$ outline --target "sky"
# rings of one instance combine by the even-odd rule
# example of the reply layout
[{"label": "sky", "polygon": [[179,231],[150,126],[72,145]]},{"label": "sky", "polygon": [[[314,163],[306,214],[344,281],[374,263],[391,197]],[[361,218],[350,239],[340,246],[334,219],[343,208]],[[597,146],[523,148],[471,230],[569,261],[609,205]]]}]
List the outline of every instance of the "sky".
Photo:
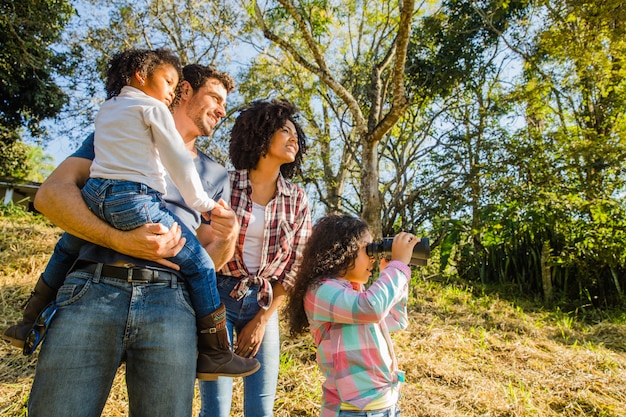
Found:
[{"label": "sky", "polygon": [[66,157],[73,153],[75,149],[68,141],[63,139],[58,138],[50,141],[45,147],[45,153],[53,157],[54,159],[53,164],[56,168]]}]

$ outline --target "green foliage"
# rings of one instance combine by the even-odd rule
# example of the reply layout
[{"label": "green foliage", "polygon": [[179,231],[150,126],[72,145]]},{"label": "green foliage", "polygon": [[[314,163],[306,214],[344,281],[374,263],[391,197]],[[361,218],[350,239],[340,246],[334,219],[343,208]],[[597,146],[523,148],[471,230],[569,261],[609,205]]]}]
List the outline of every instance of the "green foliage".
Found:
[{"label": "green foliage", "polygon": [[22,142],[15,142],[11,144],[4,144],[0,142],[0,177],[10,177],[17,180],[23,180],[41,182],[51,173],[54,167],[51,163],[52,158],[44,153],[41,147],[33,145],[28,145]]},{"label": "green foliage", "polygon": [[11,144],[18,138],[14,135],[25,125],[35,137],[44,133],[39,123],[44,119],[54,117],[67,101],[67,96],[55,82],[55,76],[68,74],[71,68],[68,55],[55,49],[55,45],[60,39],[65,26],[75,12],[70,2],[63,0],[3,0],[0,4],[0,86],[0,97],[1,141],[6,144]]},{"label": "green foliage", "polygon": [[504,31],[514,16],[524,15],[528,1],[509,1],[493,0],[481,2],[475,2],[464,0],[447,0],[442,2],[442,7],[435,13],[425,17],[413,27],[408,60],[406,68],[407,80],[411,93],[420,96],[430,96],[447,95],[455,85],[470,78],[475,70],[483,65],[483,53],[498,43],[500,33]]},{"label": "green foliage", "polygon": [[72,142],[82,142],[91,131],[96,113],[105,97],[103,82],[106,64],[115,52],[129,47],[148,48],[164,47],[175,51],[183,64],[196,63],[215,66],[222,70],[227,70],[232,58],[229,54],[233,53],[240,61],[245,61],[247,53],[240,48],[236,36],[242,23],[238,8],[229,0],[187,0],[182,2],[173,0],[74,0],[82,15],[66,31],[67,45],[74,54],[80,57],[76,64],[76,76],[67,78],[67,91],[71,92],[72,99],[66,110],[69,123],[57,123],[57,129]]},{"label": "green foliage", "polygon": [[27,165],[28,153],[28,146],[22,142],[16,141],[17,142],[7,143],[0,142],[0,168],[0,177],[11,177],[17,179],[25,179],[28,173]]},{"label": "green foliage", "polygon": [[27,164],[28,173],[25,178],[27,181],[43,182],[52,171],[54,170],[53,159],[50,155],[45,154],[43,148],[33,145],[28,145]]},{"label": "green foliage", "polygon": [[0,202],[0,217],[6,217],[8,218],[13,217],[22,219],[23,218],[30,218],[34,215],[29,212],[22,205],[10,203],[6,204]]},{"label": "green foliage", "polygon": [[[508,285],[513,284],[524,294],[543,296],[542,269],[545,265],[550,268],[552,286],[563,302],[571,308],[587,305],[604,308],[623,304],[623,290],[626,284],[626,263],[624,255],[626,244],[626,219],[623,208],[612,202],[607,204],[596,204],[594,211],[603,213],[596,218],[605,220],[591,222],[578,219],[578,214],[573,216],[556,203],[548,207],[540,207],[536,212],[524,212],[522,208],[502,207],[491,214],[500,217],[499,222],[487,219],[480,235],[481,246],[461,244],[454,260],[456,270],[464,279],[479,281],[484,284]],[[542,248],[545,242],[551,250],[548,259],[542,262]]]},{"label": "green foliage", "polygon": [[[444,185],[427,192],[436,211],[434,231],[441,234],[441,271],[457,273],[466,279],[487,284],[514,285],[518,291],[540,297],[544,295],[544,275],[547,271],[558,302],[570,309],[618,306],[623,304],[623,290],[626,283],[626,213],[623,165],[626,153],[624,130],[625,98],[623,61],[626,51],[622,35],[626,29],[621,2],[551,1],[534,2],[525,14],[513,13],[505,26],[498,26],[485,9],[479,13],[486,28],[506,39],[507,46],[523,64],[523,79],[505,80],[498,68],[508,57],[491,62],[491,49],[483,49],[480,42],[470,47],[482,52],[481,58],[460,61],[467,65],[459,68],[468,72],[450,83],[454,106],[443,110],[448,134],[441,139],[432,156],[429,180],[439,179]],[[525,116],[523,123],[517,122],[514,129],[501,129],[502,117],[517,112]],[[445,13],[439,26],[444,29],[454,27],[452,18]]]}]

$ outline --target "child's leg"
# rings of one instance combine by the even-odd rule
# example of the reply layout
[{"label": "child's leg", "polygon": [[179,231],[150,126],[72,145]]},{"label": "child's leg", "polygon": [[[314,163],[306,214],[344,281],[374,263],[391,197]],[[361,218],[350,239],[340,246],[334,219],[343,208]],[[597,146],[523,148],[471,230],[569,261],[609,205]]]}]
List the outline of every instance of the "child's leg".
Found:
[{"label": "child's leg", "polygon": [[69,270],[78,256],[80,248],[85,241],[69,234],[64,233],[55,246],[54,251],[44,271],[39,278],[29,298],[24,306],[22,320],[6,329],[1,337],[8,341],[15,347],[22,348],[27,335],[36,319],[43,309],[56,298],[56,293],[61,286]]},{"label": "child's leg", "polygon": [[164,207],[160,193],[142,184],[125,181],[118,181],[90,178],[82,189],[83,196],[87,204],[94,213],[116,228],[123,230],[130,230],[147,223],[160,223],[170,228],[175,221],[181,226],[186,243],[177,256],[168,259],[179,265],[188,285],[191,301],[197,316],[199,350],[197,369],[197,377],[203,379],[215,379],[219,376],[245,376],[255,372],[261,367],[256,359],[244,358],[234,354],[230,349],[225,322],[225,310],[220,301],[216,286],[215,268],[212,260],[193,232],[189,229]]},{"label": "child's leg", "polygon": [[161,214],[159,222],[169,227],[175,220],[180,224],[182,232],[182,236],[186,239],[186,243],[177,255],[168,259],[179,266],[181,273],[183,273],[187,283],[191,301],[197,316],[202,317],[206,316],[213,312],[220,307],[221,302],[218,290],[214,264],[211,258],[198,240],[195,234],[179,221],[177,221],[173,214],[169,212],[165,212]]},{"label": "child's leg", "polygon": [[76,260],[79,254],[80,249],[86,241],[65,232],[55,246],[53,253],[40,278],[50,287],[57,290],[61,287],[65,278],[73,264]]},{"label": "child's leg", "polygon": [[[168,259],[179,265],[181,271],[185,276],[192,304],[196,313],[198,332],[198,345],[199,351],[197,365],[197,378],[203,380],[215,380],[219,376],[241,377],[249,375],[255,372],[261,367],[257,359],[240,357],[231,351],[226,323],[226,310],[219,297],[213,261],[192,232],[178,220],[182,230],[182,236],[186,238],[186,243],[182,250],[174,257]],[[169,227],[177,220],[171,212],[161,209],[161,213],[150,213],[153,219],[159,218],[159,222]]]},{"label": "child's leg", "polygon": [[179,253],[170,260],[178,264],[188,283],[191,301],[198,317],[203,317],[215,311],[221,304],[216,285],[215,268],[212,260],[204,248],[197,239],[194,232],[189,229],[168,210],[164,206],[159,193],[143,184],[126,181],[90,178],[82,189],[83,196],[88,206],[94,213],[117,229],[124,230],[130,230],[147,223],[160,223],[170,228],[175,221],[181,226],[183,235],[186,239],[186,243]]}]

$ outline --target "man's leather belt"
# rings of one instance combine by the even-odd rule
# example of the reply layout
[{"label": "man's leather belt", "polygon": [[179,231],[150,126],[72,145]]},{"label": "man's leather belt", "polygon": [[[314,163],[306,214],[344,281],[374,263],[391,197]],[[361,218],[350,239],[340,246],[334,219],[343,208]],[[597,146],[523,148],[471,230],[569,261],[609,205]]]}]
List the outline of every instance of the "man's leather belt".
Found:
[{"label": "man's leather belt", "polygon": [[[179,277],[174,273],[161,270],[131,267],[131,268],[108,265],[102,265],[101,276],[117,279],[132,283],[170,283],[173,281],[180,281]],[[78,261],[72,271],[91,273],[94,274],[99,264],[81,261]]]}]

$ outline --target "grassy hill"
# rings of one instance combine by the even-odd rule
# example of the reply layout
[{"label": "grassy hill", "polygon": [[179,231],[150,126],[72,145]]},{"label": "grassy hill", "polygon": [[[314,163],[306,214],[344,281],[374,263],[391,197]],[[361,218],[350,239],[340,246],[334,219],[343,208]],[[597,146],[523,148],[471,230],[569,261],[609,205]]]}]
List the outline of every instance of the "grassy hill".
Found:
[{"label": "grassy hill", "polygon": [[[585,321],[577,320],[578,315],[543,309],[540,305],[456,283],[445,283],[418,276],[412,288],[409,329],[394,335],[397,355],[407,381],[402,390],[401,406],[405,417],[530,416],[581,416],[626,417],[626,313],[585,313]],[[47,260],[61,231],[37,215],[0,215],[0,328],[5,328],[21,316],[21,308]],[[293,341],[283,336],[283,356],[275,413],[277,417],[317,415],[322,380],[315,366],[315,350],[308,336]],[[8,417],[26,416],[25,407],[37,360],[37,354],[27,358],[6,343],[0,343],[0,415]],[[122,368],[118,374],[103,416],[128,416]],[[242,416],[239,383],[233,406],[233,416]],[[194,402],[195,415],[200,406],[197,396]]]}]

